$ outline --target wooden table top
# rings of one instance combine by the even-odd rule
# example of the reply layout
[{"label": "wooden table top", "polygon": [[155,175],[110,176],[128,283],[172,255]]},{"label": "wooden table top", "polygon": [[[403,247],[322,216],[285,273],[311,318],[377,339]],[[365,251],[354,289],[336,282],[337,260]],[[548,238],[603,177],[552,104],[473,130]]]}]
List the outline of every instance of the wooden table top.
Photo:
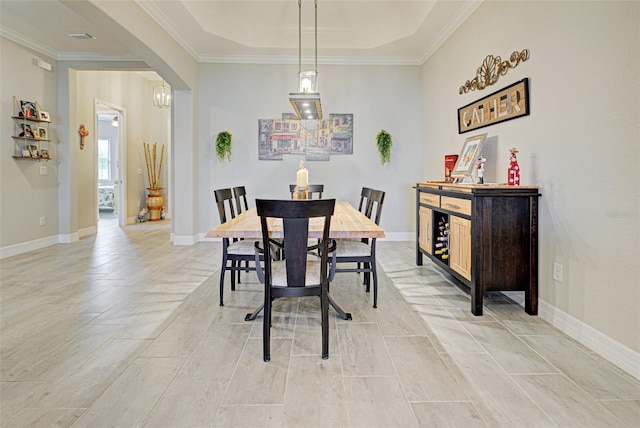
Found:
[{"label": "wooden table top", "polygon": [[[381,238],[385,236],[384,231],[370,219],[353,207],[348,201],[336,201],[335,210],[331,220],[330,238]],[[239,215],[235,218],[216,227],[205,234],[205,238],[239,238],[262,239],[260,220],[254,207]],[[311,219],[309,238],[322,238],[323,218]],[[272,232],[271,237],[276,238],[282,238],[282,220],[269,219],[269,228]]]}]

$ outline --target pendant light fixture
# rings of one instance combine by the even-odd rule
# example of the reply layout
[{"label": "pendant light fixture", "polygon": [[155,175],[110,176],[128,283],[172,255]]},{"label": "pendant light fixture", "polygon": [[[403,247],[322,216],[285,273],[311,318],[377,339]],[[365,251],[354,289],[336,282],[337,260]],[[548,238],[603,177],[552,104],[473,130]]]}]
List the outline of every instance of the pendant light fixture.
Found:
[{"label": "pendant light fixture", "polygon": [[166,86],[164,80],[161,85],[154,86],[153,91],[153,106],[160,108],[171,108],[171,94],[170,87]]},{"label": "pendant light fixture", "polygon": [[118,117],[119,116],[114,116],[113,120],[112,120],[111,124],[113,127],[117,127],[119,126]]},{"label": "pendant light fixture", "polygon": [[318,91],[317,80],[318,73],[317,68],[317,0],[314,0],[315,10],[315,70],[311,71],[302,71],[301,24],[301,0],[298,0],[299,12],[299,47],[298,51],[299,55],[298,68],[298,92],[289,94],[289,99],[298,118],[306,120],[318,120],[322,119],[322,111],[320,99],[320,95]]}]

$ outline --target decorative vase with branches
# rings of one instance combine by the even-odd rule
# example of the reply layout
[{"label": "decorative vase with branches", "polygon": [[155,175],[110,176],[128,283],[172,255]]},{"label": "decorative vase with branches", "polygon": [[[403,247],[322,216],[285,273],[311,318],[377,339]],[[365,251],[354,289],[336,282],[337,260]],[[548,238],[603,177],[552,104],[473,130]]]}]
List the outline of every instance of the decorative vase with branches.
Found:
[{"label": "decorative vase with branches", "polygon": [[164,200],[161,191],[161,177],[164,153],[164,143],[162,146],[159,158],[157,152],[157,143],[154,143],[152,147],[148,143],[143,143],[144,151],[149,183],[150,187],[147,188],[149,193],[146,199],[146,205],[150,216],[148,221],[159,221],[163,217],[162,212],[164,209]]},{"label": "decorative vase with branches", "polygon": [[160,189],[162,168],[164,151],[164,143],[162,146],[159,159],[157,153],[157,143],[154,143],[152,148],[148,143],[143,143],[143,145],[147,170],[149,183],[150,185],[149,189]]},{"label": "decorative vase with branches", "polygon": [[376,143],[382,164],[389,163],[391,158],[391,150],[393,142],[392,137],[388,132],[383,129],[376,135]]},{"label": "decorative vase with branches", "polygon": [[218,133],[216,140],[216,155],[218,159],[222,162],[229,161],[231,160],[232,144],[232,134],[227,131],[222,131]]}]

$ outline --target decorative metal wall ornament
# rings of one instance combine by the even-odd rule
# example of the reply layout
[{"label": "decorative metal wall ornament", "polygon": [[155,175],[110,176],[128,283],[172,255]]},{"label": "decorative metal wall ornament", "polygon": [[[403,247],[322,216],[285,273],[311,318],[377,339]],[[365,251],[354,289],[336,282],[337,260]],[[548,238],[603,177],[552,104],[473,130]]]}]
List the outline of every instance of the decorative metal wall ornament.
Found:
[{"label": "decorative metal wall ornament", "polygon": [[475,78],[471,80],[467,80],[465,84],[459,88],[459,95],[476,89],[481,90],[496,83],[498,79],[501,75],[506,75],[509,69],[514,68],[522,62],[529,60],[529,50],[525,49],[520,52],[514,51],[508,60],[502,61],[501,56],[488,55],[484,60],[481,66],[477,69]]}]

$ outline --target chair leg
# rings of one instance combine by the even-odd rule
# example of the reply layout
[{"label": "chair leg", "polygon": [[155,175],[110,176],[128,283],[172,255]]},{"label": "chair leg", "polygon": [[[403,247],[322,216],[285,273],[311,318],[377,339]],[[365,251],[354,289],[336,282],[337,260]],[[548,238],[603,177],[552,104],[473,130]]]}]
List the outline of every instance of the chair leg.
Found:
[{"label": "chair leg", "polygon": [[266,297],[264,302],[263,331],[263,359],[266,363],[270,361],[270,337],[271,315],[271,301],[270,297]]},{"label": "chair leg", "polygon": [[321,312],[322,334],[322,359],[329,359],[329,337],[328,314],[328,308],[329,304],[328,299],[328,290],[321,294]]},{"label": "chair leg", "polygon": [[373,286],[373,308],[377,308],[377,297],[378,291],[377,284],[378,286],[377,275],[377,271],[376,267],[375,262],[372,262],[372,266]]},{"label": "chair leg", "polygon": [[[232,270],[231,273],[231,290],[234,291],[235,291],[236,279],[236,272],[238,271]],[[237,261],[232,261],[232,268],[237,268],[239,262]]]},{"label": "chair leg", "polygon": [[220,292],[219,290],[220,295],[219,306],[224,306],[223,302],[224,286],[224,279],[226,270],[227,260],[226,254],[223,254],[223,258],[221,267],[220,278]]},{"label": "chair leg", "polygon": [[371,267],[370,263],[365,262],[364,265],[365,272],[364,273],[364,284],[366,287],[366,293],[370,292],[371,275],[370,274]]}]

